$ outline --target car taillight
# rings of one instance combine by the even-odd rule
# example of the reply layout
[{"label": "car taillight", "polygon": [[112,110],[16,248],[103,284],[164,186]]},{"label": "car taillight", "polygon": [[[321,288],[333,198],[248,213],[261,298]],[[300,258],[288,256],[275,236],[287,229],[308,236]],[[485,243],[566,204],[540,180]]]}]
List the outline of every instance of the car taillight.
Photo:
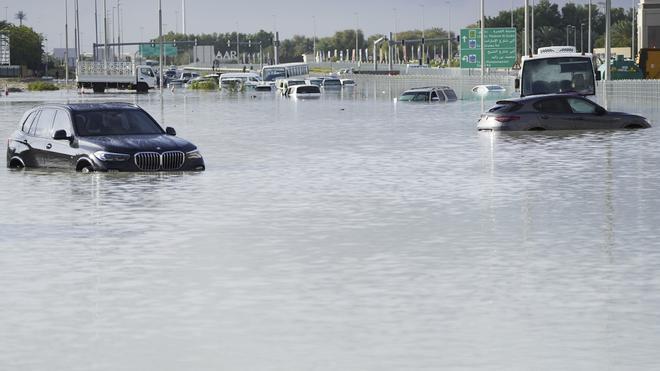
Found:
[{"label": "car taillight", "polygon": [[502,123],[508,122],[515,121],[520,119],[520,116],[508,115],[505,115],[501,116],[497,116],[496,115],[495,120]]}]

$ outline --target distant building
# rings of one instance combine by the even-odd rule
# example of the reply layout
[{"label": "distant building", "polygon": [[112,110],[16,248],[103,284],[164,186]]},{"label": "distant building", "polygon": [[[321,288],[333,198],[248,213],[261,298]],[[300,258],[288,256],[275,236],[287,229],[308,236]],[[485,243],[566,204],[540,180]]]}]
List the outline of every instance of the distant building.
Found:
[{"label": "distant building", "polygon": [[660,48],[660,0],[640,0],[637,17],[638,19],[638,44],[639,48]]},{"label": "distant building", "polygon": [[[66,53],[67,49],[65,48],[54,48],[52,54],[54,59],[58,60],[63,62],[64,61],[66,57]],[[69,67],[75,67],[76,63],[76,49],[74,48],[69,48],[68,51],[68,63]]]},{"label": "distant building", "polygon": [[0,34],[0,65],[10,65],[10,41],[8,36],[4,34]]}]

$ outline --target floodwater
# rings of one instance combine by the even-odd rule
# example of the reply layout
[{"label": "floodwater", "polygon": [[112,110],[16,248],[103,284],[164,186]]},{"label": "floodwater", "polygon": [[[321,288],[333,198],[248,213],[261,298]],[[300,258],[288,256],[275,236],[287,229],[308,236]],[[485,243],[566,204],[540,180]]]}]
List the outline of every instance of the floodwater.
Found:
[{"label": "floodwater", "polygon": [[[391,93],[376,86],[362,86],[351,92],[329,95],[318,101],[294,101],[266,94],[222,95],[214,93],[166,92],[162,105],[158,95],[111,94],[78,96],[72,93],[70,100],[133,100],[201,149],[208,169],[201,173],[80,174],[64,171],[0,169],[0,370],[601,370],[660,370],[660,113],[656,107],[644,112],[656,126],[647,130],[498,135],[474,130],[481,103],[473,100],[444,105],[394,104]],[[40,102],[66,101],[64,92],[15,94],[0,99],[0,134],[6,139],[25,110]]]}]

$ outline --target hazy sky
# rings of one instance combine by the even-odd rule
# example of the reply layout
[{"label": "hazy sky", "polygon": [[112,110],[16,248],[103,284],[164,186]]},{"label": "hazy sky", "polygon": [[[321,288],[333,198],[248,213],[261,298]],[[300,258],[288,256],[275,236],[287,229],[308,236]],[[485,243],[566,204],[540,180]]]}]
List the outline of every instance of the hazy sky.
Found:
[{"label": "hazy sky", "polygon": [[[448,28],[451,14],[451,30],[457,30],[479,18],[479,0],[454,0],[450,1],[416,0],[388,0],[370,1],[348,0],[321,1],[317,0],[249,0],[243,1],[187,0],[187,32],[193,33],[231,32],[237,29],[241,32],[253,32],[262,29],[270,31],[276,27],[282,39],[297,34],[313,35],[315,22],[318,37],[331,35],[334,31],[358,26],[368,34],[394,32],[396,15],[398,29],[403,30],[422,27],[422,21],[427,28],[435,26]],[[0,0],[0,17],[5,17],[5,11],[10,21],[16,22],[13,15],[21,9],[28,15],[25,23],[47,36],[47,50],[64,45],[65,0]],[[158,34],[158,0],[119,0],[123,23],[123,41],[143,41]],[[90,51],[94,36],[94,0],[79,0],[83,51]],[[182,30],[181,11],[181,0],[162,0],[164,30]],[[485,0],[485,15],[493,15],[512,6],[512,0]],[[69,17],[70,44],[73,43],[73,0],[69,0]],[[632,7],[632,0],[612,0],[613,6]],[[117,0],[107,0],[108,14],[117,6]],[[524,0],[513,0],[514,7],[523,6]],[[103,0],[97,0],[100,18],[102,13]],[[557,1],[561,5],[567,1]],[[109,36],[113,32],[109,26]],[[588,3],[584,0],[575,3]]]}]

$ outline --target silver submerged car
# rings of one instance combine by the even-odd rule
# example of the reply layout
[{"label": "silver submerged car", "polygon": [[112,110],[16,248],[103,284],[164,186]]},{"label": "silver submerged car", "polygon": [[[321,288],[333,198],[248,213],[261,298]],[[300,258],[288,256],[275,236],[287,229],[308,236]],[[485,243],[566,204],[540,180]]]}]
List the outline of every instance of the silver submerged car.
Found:
[{"label": "silver submerged car", "polygon": [[555,130],[619,129],[635,129],[652,127],[645,117],[619,112],[610,112],[597,104],[582,96],[574,94],[551,94],[549,95],[538,95],[497,101],[495,106],[482,114],[477,126],[477,130],[502,131],[532,131]]},{"label": "silver submerged car", "polygon": [[440,86],[438,87],[423,87],[410,89],[406,91],[399,97],[399,101],[404,102],[429,102],[433,103],[444,102],[454,102],[457,100],[457,96],[453,89],[448,86]]}]

